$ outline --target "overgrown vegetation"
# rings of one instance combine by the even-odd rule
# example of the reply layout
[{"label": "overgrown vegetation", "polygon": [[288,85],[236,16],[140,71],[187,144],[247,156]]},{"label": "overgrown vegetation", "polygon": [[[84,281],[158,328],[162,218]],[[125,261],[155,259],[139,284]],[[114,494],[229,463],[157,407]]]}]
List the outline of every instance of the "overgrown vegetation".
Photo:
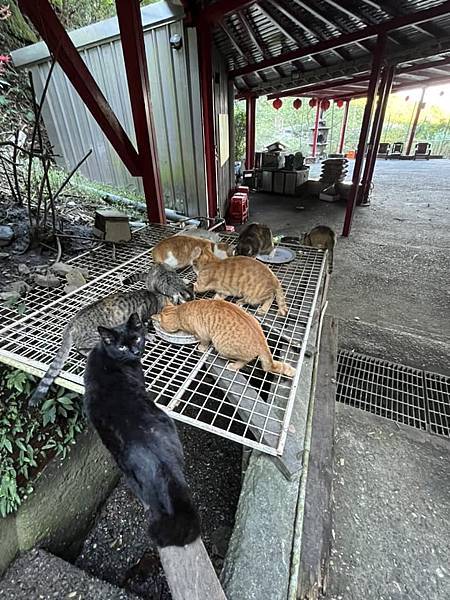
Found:
[{"label": "overgrown vegetation", "polygon": [[[263,151],[267,145],[275,141],[280,141],[286,144],[291,152],[301,151],[306,155],[310,154],[311,131],[314,125],[315,109],[308,105],[309,98],[302,98],[302,107],[297,111],[293,106],[293,98],[283,98],[283,106],[278,110],[273,109],[272,102],[262,96],[257,102],[256,135],[256,151]],[[432,144],[433,152],[450,156],[450,110],[432,104],[426,100],[426,105],[421,114],[414,141],[426,141]],[[404,95],[394,93],[389,101],[381,141],[390,142],[406,142],[413,114],[415,103],[412,99],[406,100]],[[344,151],[353,150],[357,147],[360,129],[365,103],[364,98],[351,101]],[[326,124],[330,129],[328,139],[329,152],[336,152],[344,110],[331,103],[330,109],[324,113]],[[244,136],[243,145],[245,149],[245,118],[240,117],[236,122],[236,150],[238,150],[237,143]],[[235,115],[245,115],[245,103],[242,101],[235,104]],[[239,149],[243,155],[243,150]]]},{"label": "overgrown vegetation", "polygon": [[45,465],[54,457],[64,458],[77,435],[84,427],[81,408],[80,396],[62,388],[52,387],[47,398],[39,409],[32,412],[27,408],[27,401],[34,386],[36,378],[22,371],[1,367],[0,372],[0,516],[3,517],[16,511],[21,504],[33,490],[33,485]]}]

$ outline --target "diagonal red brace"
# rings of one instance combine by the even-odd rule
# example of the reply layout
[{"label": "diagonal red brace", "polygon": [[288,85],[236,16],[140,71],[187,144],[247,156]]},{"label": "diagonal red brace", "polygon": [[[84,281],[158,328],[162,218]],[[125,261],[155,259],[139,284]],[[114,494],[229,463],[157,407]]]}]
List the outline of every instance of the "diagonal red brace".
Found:
[{"label": "diagonal red brace", "polygon": [[147,206],[149,221],[155,223],[166,223],[165,212],[159,170],[155,130],[151,102],[150,89],[139,0],[116,0],[116,6],[127,78],[137,144],[142,170],[141,174]]},{"label": "diagonal red brace", "polygon": [[141,173],[141,167],[139,157],[133,145],[75,47],[72,41],[55,14],[48,0],[18,0],[19,7],[23,13],[27,15],[40,34],[50,50],[79,95],[131,174],[138,177]]}]

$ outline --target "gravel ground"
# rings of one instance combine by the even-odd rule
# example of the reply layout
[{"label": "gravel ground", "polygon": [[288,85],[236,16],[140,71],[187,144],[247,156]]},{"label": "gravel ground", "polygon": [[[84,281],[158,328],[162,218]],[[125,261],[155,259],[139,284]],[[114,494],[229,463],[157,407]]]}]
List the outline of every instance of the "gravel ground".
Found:
[{"label": "gravel ground", "polygon": [[[98,521],[86,539],[76,564],[80,568],[115,585],[121,586],[149,600],[166,600],[171,598],[159,561],[158,555],[147,534],[147,526],[142,508],[122,481],[110,496],[100,513]],[[177,424],[185,451],[187,477],[202,518],[202,537],[216,570],[220,572],[229,538],[234,524],[234,516],[240,491],[241,447],[229,441],[192,427]]]},{"label": "gravel ground", "polygon": [[26,553],[13,563],[0,582],[0,599],[5,600],[61,600],[65,599],[80,600],[139,600],[136,596],[125,591],[118,589],[107,583],[92,577],[66,562],[42,550],[33,550]]}]

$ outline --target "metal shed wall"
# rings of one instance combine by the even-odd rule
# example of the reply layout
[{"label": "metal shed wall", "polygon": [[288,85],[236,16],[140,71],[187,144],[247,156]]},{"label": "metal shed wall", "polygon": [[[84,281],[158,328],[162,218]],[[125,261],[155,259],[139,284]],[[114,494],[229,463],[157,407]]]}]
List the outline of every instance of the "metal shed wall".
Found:
[{"label": "metal shed wall", "polygon": [[[165,205],[189,215],[207,214],[204,160],[196,32],[184,28],[182,8],[162,2],[141,9],[157,141],[157,147]],[[43,118],[61,165],[69,169],[74,167],[83,155],[92,147],[93,152],[80,171],[89,179],[127,189],[143,190],[141,180],[131,176],[60,68],[56,65],[50,85]],[[135,141],[132,117],[117,20],[113,18],[72,32],[70,36],[131,140]],[[12,53],[15,66],[27,67],[32,71],[37,94],[41,93],[50,65],[49,53],[44,43],[39,43]],[[179,50],[173,50],[168,40],[175,32],[182,36],[184,46]]]},{"label": "metal shed wall", "polygon": [[[218,211],[224,217],[229,191],[233,187],[234,177],[234,90],[232,82],[229,81],[224,61],[219,52],[214,48],[213,57],[214,90],[215,130],[215,139],[217,162],[217,183]],[[220,135],[219,114],[228,114],[228,126],[229,156],[228,160],[221,166],[220,153]]]}]

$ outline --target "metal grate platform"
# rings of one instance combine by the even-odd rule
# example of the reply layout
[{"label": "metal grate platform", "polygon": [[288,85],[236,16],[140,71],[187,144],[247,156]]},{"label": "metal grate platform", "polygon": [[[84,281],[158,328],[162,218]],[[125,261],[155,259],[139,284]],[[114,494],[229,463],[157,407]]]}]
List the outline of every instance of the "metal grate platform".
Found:
[{"label": "metal grate platform", "polygon": [[[153,225],[149,227],[144,227],[134,232],[131,243],[115,245],[114,254],[112,244],[100,242],[96,247],[64,262],[73,266],[88,269],[89,275],[89,280],[93,280],[129,259],[141,253],[144,249],[153,247],[157,242],[178,230],[175,226],[161,225]],[[59,276],[61,283],[60,287],[52,288],[36,287],[24,296],[21,302],[25,307],[24,315],[29,316],[46,307],[49,303],[59,298],[66,297],[64,290],[65,278]],[[0,318],[1,328],[17,322],[21,315],[14,309],[0,303]]]},{"label": "metal grate platform", "polygon": [[[158,338],[148,345],[143,361],[148,387],[157,393],[157,403],[164,408],[175,418],[274,455],[282,454],[288,429],[308,336],[322,281],[326,254],[321,249],[293,247],[297,257],[289,264],[274,266],[274,270],[283,285],[289,310],[287,317],[279,317],[275,303],[264,317],[258,315],[275,359],[284,360],[297,367],[296,376],[292,379],[262,372],[259,365],[252,364],[238,373],[226,368],[227,362],[220,358],[211,347],[205,354],[198,351],[196,346],[174,346]],[[78,256],[77,265],[92,268],[91,273],[101,273],[81,288],[63,297],[56,298],[31,314],[2,329],[0,345],[0,360],[33,373],[44,374],[60,343],[62,331],[69,318],[84,306],[114,291],[122,289],[121,279],[144,268],[151,261],[150,248],[144,250],[131,244],[126,256],[124,247],[123,262],[111,269],[111,249],[103,249],[92,256]],[[82,393],[84,359],[73,350],[56,383]],[[149,226],[144,242],[146,246],[172,233],[173,229]],[[185,269],[182,275],[191,279],[196,277],[191,269]],[[255,314],[257,310],[248,308],[249,313]],[[234,236],[222,236],[229,241]],[[137,283],[134,287],[138,288],[143,284]]]},{"label": "metal grate platform", "polygon": [[373,413],[392,420],[440,435],[450,437],[450,378],[445,376],[416,369],[348,351],[340,351],[338,358],[337,385],[337,400],[341,402]]}]

